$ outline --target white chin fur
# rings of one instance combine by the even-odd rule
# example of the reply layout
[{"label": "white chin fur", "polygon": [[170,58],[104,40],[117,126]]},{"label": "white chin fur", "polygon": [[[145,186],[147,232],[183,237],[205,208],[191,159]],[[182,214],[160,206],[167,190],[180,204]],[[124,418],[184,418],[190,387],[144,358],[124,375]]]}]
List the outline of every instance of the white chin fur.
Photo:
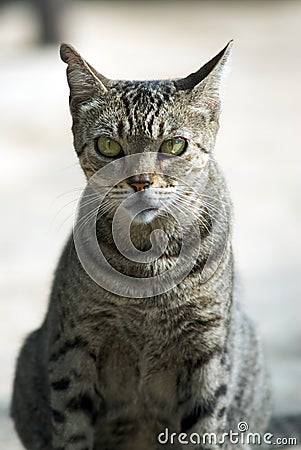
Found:
[{"label": "white chin fur", "polygon": [[143,211],[137,215],[133,218],[133,223],[136,224],[147,224],[151,222],[156,216],[158,212],[158,210],[156,209],[151,209]]}]

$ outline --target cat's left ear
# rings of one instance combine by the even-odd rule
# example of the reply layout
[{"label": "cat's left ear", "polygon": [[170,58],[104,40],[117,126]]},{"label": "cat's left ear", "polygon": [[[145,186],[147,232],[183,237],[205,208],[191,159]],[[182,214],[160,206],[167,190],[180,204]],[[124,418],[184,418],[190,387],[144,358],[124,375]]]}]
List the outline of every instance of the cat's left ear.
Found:
[{"label": "cat's left ear", "polygon": [[107,87],[109,80],[95,70],[88,62],[84,60],[78,52],[70,45],[63,43],[60,48],[60,56],[63,61],[68,64],[67,71],[67,77],[70,90],[70,106],[78,103],[87,101],[97,94],[104,94],[108,91]]},{"label": "cat's left ear", "polygon": [[191,74],[184,78],[175,80],[174,83],[178,91],[183,91],[199,93],[210,98],[214,101],[215,98],[218,99],[220,86],[224,67],[230,55],[233,42],[232,39],[219,53],[196,72]]}]

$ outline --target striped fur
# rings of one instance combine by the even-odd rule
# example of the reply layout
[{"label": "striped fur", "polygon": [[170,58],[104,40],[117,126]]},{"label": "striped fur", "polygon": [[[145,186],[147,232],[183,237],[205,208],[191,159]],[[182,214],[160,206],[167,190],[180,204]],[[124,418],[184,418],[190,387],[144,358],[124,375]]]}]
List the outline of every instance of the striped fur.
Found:
[{"label": "striped fur", "polygon": [[[111,81],[99,74],[70,46],[62,45],[61,57],[68,65],[68,77],[75,149],[87,179],[108,162],[95,152],[94,139],[100,135],[110,136],[122,144],[124,155],[158,150],[163,140],[175,135],[185,136],[189,146],[183,157],[194,161],[194,169],[207,175],[204,197],[208,201],[200,204],[191,192],[186,202],[198,218],[201,236],[198,259],[189,275],[179,284],[167,292],[152,298],[135,298],[121,297],[106,291],[91,280],[79,262],[72,237],[67,242],[56,271],[48,311],[42,326],[28,337],[19,356],[15,379],[12,412],[16,427],[25,447],[30,450],[156,450],[160,447],[156,437],[166,428],[175,433],[209,432],[220,433],[236,428],[241,420],[247,421],[252,432],[263,432],[269,419],[270,398],[260,343],[252,325],[244,313],[236,293],[231,242],[231,206],[224,180],[212,155],[219,119],[219,84],[223,66],[229,54],[229,47],[219,54],[219,59],[182,83],[178,80],[148,81]],[[169,217],[151,216],[133,224],[132,239],[137,248],[143,251],[149,247],[149,234],[159,226],[169,235],[169,241],[165,253],[158,261],[145,264],[128,262],[117,252],[112,243],[110,212],[98,222],[97,232],[100,244],[117,271],[133,276],[154,276],[169,267],[181,248],[179,227]],[[152,174],[152,184],[149,190],[159,196],[181,188],[159,174]],[[210,264],[219,263],[206,283],[201,283],[201,275],[214,240],[216,251]],[[112,195],[127,194],[131,188],[124,182],[112,190]],[[191,445],[178,444],[164,446],[171,449],[196,448]],[[219,226],[213,230],[211,220],[213,215]],[[199,447],[214,450],[220,446]],[[231,445],[225,444],[224,449],[231,449]]]}]

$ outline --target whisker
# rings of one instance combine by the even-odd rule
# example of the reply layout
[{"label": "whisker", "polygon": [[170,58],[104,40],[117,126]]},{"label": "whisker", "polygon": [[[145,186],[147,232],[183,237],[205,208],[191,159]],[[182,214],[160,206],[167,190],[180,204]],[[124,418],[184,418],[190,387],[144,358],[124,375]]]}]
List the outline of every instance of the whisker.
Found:
[{"label": "whisker", "polygon": [[[79,235],[78,234],[96,214],[96,221],[100,217],[106,213],[111,209],[110,207],[111,203],[110,199],[106,199],[103,203],[99,204],[85,215],[79,219],[75,225],[75,236]],[[94,199],[87,202],[89,203],[87,204],[92,203],[96,200]],[[83,208],[89,205],[82,205],[82,209]],[[113,204],[112,207],[114,206]],[[80,207],[79,210],[81,209]]]},{"label": "whisker", "polygon": [[82,191],[86,188],[84,187],[77,187],[79,188],[74,188],[70,190],[64,192],[60,194],[56,197],[54,201],[55,201],[65,196],[65,195],[74,194],[72,193]]},{"label": "whisker", "polygon": [[90,220],[92,220],[96,213],[97,215],[98,206],[84,216],[78,221],[75,223],[74,228],[74,236],[75,238],[79,236],[78,235],[87,224]]},{"label": "whisker", "polygon": [[[192,204],[182,201],[181,197],[174,200],[178,202],[176,203],[178,204],[174,203],[173,204],[174,207],[179,209],[179,207],[178,203],[180,203],[185,213],[186,210],[189,213],[187,214],[193,215],[193,216],[198,223],[202,223],[200,224],[207,230],[208,234],[210,234],[210,230],[208,227],[211,225],[209,221],[205,218],[199,215],[196,215],[193,211],[192,213],[191,208]],[[198,211],[202,212],[201,210]]]},{"label": "whisker", "polygon": [[[217,207],[206,200],[203,199],[204,196],[209,197],[208,195],[204,195],[202,194],[201,196],[196,198],[197,197],[193,196],[194,200],[198,201],[198,208],[202,208],[202,206],[206,206],[207,208],[211,210],[211,212],[215,212],[218,214],[220,214],[221,210]],[[191,202],[188,200],[186,196],[183,196],[183,194],[180,194],[178,198],[180,198],[185,202],[191,206]],[[215,200],[220,200],[213,197],[211,197]],[[222,200],[222,206],[224,206]],[[193,195],[193,190],[192,193]]]},{"label": "whisker", "polygon": [[[81,199],[76,198],[68,202],[60,208],[60,209],[56,214],[56,216],[62,212],[63,210],[63,209],[76,202],[79,202]],[[90,195],[82,197],[83,198],[90,197],[95,196],[93,197],[98,197],[98,194],[90,194]],[[95,199],[90,200],[85,203],[84,202],[84,206],[88,204],[93,202],[94,200]],[[79,206],[82,207],[82,205]]]},{"label": "whisker", "polygon": [[90,194],[90,195],[82,197],[82,199],[78,199],[78,198],[71,201],[64,205],[55,215],[53,220],[55,220],[59,214],[61,214],[63,210],[71,204],[76,202],[80,202],[83,198],[88,197],[95,197],[84,202],[82,203],[69,214],[68,215],[63,221],[61,224],[60,229],[72,216],[73,218],[76,213],[76,212],[87,206],[92,203],[97,199],[98,195],[99,194]]}]

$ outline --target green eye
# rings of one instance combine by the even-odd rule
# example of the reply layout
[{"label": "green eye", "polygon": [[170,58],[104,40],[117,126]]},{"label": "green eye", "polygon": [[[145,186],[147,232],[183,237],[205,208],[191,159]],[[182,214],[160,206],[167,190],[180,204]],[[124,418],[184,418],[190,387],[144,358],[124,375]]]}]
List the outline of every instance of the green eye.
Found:
[{"label": "green eye", "polygon": [[187,142],[184,138],[178,137],[170,139],[169,139],[163,142],[160,148],[160,152],[176,156],[178,156],[185,152],[187,146]]},{"label": "green eye", "polygon": [[95,145],[96,151],[102,155],[109,157],[115,157],[120,155],[122,151],[122,148],[120,144],[114,140],[106,137],[100,137],[95,140]]}]

